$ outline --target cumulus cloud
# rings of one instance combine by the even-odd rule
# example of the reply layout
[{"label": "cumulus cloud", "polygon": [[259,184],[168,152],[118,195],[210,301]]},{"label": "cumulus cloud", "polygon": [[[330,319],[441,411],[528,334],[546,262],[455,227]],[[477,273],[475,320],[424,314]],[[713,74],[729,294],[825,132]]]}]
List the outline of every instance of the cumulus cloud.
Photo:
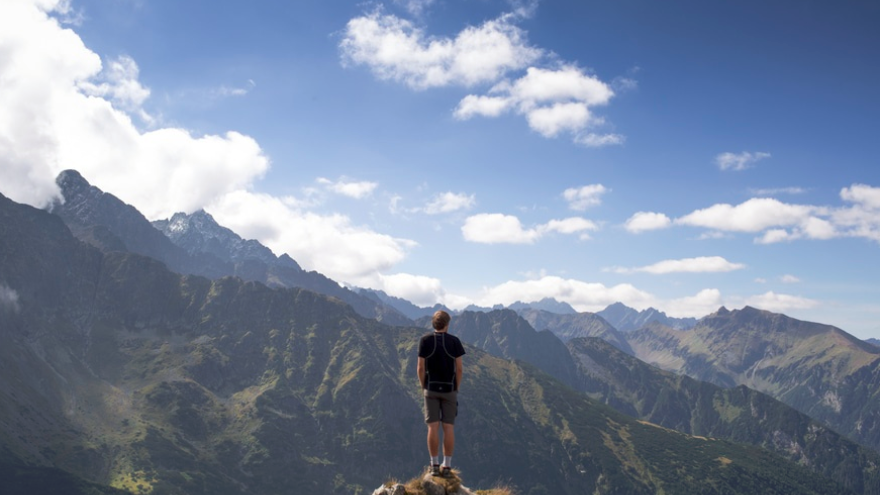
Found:
[{"label": "cumulus cloud", "polygon": [[443,288],[440,280],[433,277],[421,276],[404,273],[398,273],[390,275],[381,275],[378,281],[379,288],[390,295],[408,300],[414,304],[424,307],[433,305],[446,300],[447,296],[446,292]]},{"label": "cumulus cloud", "polygon": [[569,304],[579,311],[599,311],[616,302],[622,302],[630,307],[644,309],[657,301],[651,294],[640,290],[629,284],[620,284],[610,288],[600,283],[591,283],[554,276],[545,276],[539,279],[522,281],[510,281],[484,289],[477,301],[478,305],[489,306],[496,304],[509,305],[518,301],[535,301],[550,297]]},{"label": "cumulus cloud", "polygon": [[465,240],[473,242],[491,244],[499,243],[522,244],[529,244],[534,242],[540,235],[537,229],[525,229],[519,219],[515,216],[500,214],[479,214],[467,218],[461,229]]},{"label": "cumulus cloud", "polygon": [[525,228],[516,216],[500,214],[478,214],[467,218],[461,229],[465,240],[472,242],[491,244],[531,244],[547,234],[553,232],[564,234],[570,234],[581,233],[580,239],[589,239],[587,232],[598,230],[598,226],[592,221],[578,217],[573,217],[561,220],[552,220],[545,224],[539,225],[533,228]]},{"label": "cumulus cloud", "polygon": [[525,32],[512,23],[516,17],[510,14],[488,21],[477,27],[468,27],[452,38],[431,37],[410,21],[377,10],[370,14],[352,19],[347,24],[340,47],[345,65],[367,65],[378,78],[400,82],[414,89],[459,85],[472,86],[477,84],[496,81],[509,71],[524,68],[542,55],[542,51],[527,44]]},{"label": "cumulus cloud", "polygon": [[678,224],[716,229],[717,230],[743,232],[758,232],[773,227],[799,225],[803,223],[821,210],[819,208],[803,205],[792,205],[768,198],[755,198],[735,206],[728,204],[717,204],[707,208],[695,211],[676,220]]},{"label": "cumulus cloud", "polygon": [[674,260],[666,260],[642,267],[630,268],[614,268],[609,270],[618,273],[646,273],[658,275],[659,274],[682,273],[711,273],[728,272],[738,270],[745,268],[745,264],[733,263],[720,256],[712,256],[710,257],[699,257]]},{"label": "cumulus cloud", "polygon": [[782,313],[792,310],[815,308],[819,303],[814,300],[797,296],[782,294],[778,294],[772,291],[768,291],[767,293],[750,297],[746,299],[746,304],[753,307],[773,312]]},{"label": "cumulus cloud", "polygon": [[742,171],[751,167],[756,163],[761,160],[771,157],[770,153],[762,152],[747,152],[737,153],[725,152],[715,156],[715,162],[719,169],[724,170]]},{"label": "cumulus cloud", "polygon": [[413,241],[393,237],[375,232],[365,227],[354,225],[348,217],[340,214],[322,215],[293,208],[282,199],[264,194],[258,194],[242,190],[225,195],[217,199],[206,208],[219,222],[245,238],[258,239],[276,253],[287,253],[306,269],[318,271],[336,280],[363,286],[372,286],[376,273],[387,271],[403,260],[408,249],[417,245]]},{"label": "cumulus cloud", "polygon": [[601,198],[608,190],[602,184],[585,185],[578,188],[571,188],[567,189],[563,192],[563,196],[569,204],[569,208],[573,210],[583,211],[592,206],[597,206],[601,204]]},{"label": "cumulus cloud", "polygon": [[[340,46],[343,66],[364,65],[380,79],[395,81],[417,90],[454,85],[468,87],[484,84],[494,84],[487,94],[470,94],[461,99],[454,112],[455,119],[466,120],[475,117],[497,117],[510,111],[524,116],[530,128],[545,137],[552,138],[564,133],[570,134],[576,143],[589,147],[598,147],[621,144],[626,140],[622,135],[587,132],[587,128],[604,124],[603,119],[594,116],[590,108],[607,104],[614,95],[612,87],[572,63],[556,63],[554,69],[533,66],[546,56],[546,51],[529,45],[526,32],[515,24],[529,15],[537,4],[534,2],[477,26],[469,26],[453,37],[433,37],[411,21],[376,10],[369,14],[351,19],[347,24]],[[418,13],[426,6],[425,2],[407,2],[411,12]],[[524,69],[526,74],[511,81],[508,74]],[[628,88],[635,82],[627,79],[621,87]]]},{"label": "cumulus cloud", "polygon": [[477,203],[474,194],[469,195],[462,193],[445,192],[437,195],[421,210],[428,214],[433,215],[445,213],[449,213],[454,211],[470,209]]},{"label": "cumulus cloud", "polygon": [[353,181],[346,178],[342,178],[336,181],[332,181],[325,178],[317,178],[318,183],[334,193],[357,199],[362,199],[371,195],[378,185],[378,183],[367,181]]},{"label": "cumulus cloud", "polygon": [[0,310],[9,311],[14,313],[20,311],[19,296],[17,292],[9,287],[4,283],[0,283]]},{"label": "cumulus cloud", "polygon": [[219,135],[197,136],[182,128],[160,128],[142,133],[133,123],[131,114],[143,117],[142,106],[150,91],[137,82],[137,64],[127,56],[104,63],[98,55],[87,48],[76,33],[61,26],[52,15],[62,4],[47,0],[38,2],[21,1],[0,3],[0,46],[5,47],[0,63],[0,170],[0,191],[16,201],[44,207],[58,194],[54,179],[64,169],[77,169],[92,183],[123,198],[152,219],[167,217],[178,211],[192,211],[227,193],[247,187],[266,172],[270,162],[253,138],[232,131]]},{"label": "cumulus cloud", "polygon": [[719,232],[740,232],[761,234],[754,241],[759,244],[767,244],[793,241],[802,239],[823,240],[844,237],[860,237],[880,242],[880,188],[859,184],[841,190],[840,198],[850,204],[843,206],[823,206],[790,204],[771,198],[752,198],[738,205],[718,204],[698,210],[674,220],[674,224],[712,229],[717,236]]},{"label": "cumulus cloud", "polygon": [[800,283],[801,281],[798,277],[788,274],[786,274],[781,277],[781,282],[789,284]]},{"label": "cumulus cloud", "polygon": [[624,138],[617,134],[608,135],[586,134],[582,132],[590,126],[604,123],[603,119],[593,116],[589,108],[607,104],[614,95],[610,86],[576,66],[567,65],[554,69],[529,67],[524,76],[513,82],[503,81],[492,88],[487,96],[469,95],[462,99],[454,113],[455,117],[464,120],[477,116],[496,117],[511,109],[524,116],[530,127],[545,137],[554,137],[563,132],[570,133],[576,141],[586,146],[597,147],[622,143]]},{"label": "cumulus cloud", "polygon": [[653,212],[637,212],[625,222],[624,228],[631,233],[640,233],[646,231],[663,229],[668,227],[672,224],[672,220],[664,214]]},{"label": "cumulus cloud", "polygon": [[831,221],[843,231],[843,235],[868,238],[880,243],[880,188],[855,183],[852,187],[842,189],[840,195],[843,200],[853,204],[849,207],[836,210],[831,214]]},{"label": "cumulus cloud", "polygon": [[724,304],[721,293],[718,289],[703,289],[696,295],[671,300],[660,304],[663,309],[669,316],[683,318],[689,317],[700,318],[715,311]]},{"label": "cumulus cloud", "polygon": [[139,69],[136,63],[131,57],[123,55],[114,60],[110,60],[98,75],[90,80],[81,81],[78,86],[85,94],[104,98],[112,102],[116,106],[141,118],[145,123],[152,124],[154,120],[143,108],[143,104],[150,95],[150,90],[142,86],[138,79],[139,75]]}]

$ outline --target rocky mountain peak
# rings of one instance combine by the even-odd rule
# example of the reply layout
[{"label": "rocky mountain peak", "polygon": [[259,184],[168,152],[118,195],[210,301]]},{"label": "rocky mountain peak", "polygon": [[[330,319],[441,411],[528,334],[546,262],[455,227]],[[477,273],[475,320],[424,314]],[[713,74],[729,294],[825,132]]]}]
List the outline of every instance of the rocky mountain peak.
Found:
[{"label": "rocky mountain peak", "polygon": [[170,219],[153,222],[153,226],[164,234],[175,244],[181,247],[192,255],[203,253],[209,253],[223,260],[227,260],[234,263],[250,260],[257,260],[268,265],[281,264],[289,268],[301,270],[298,264],[288,256],[281,261],[271,250],[255,240],[244,239],[230,229],[222,226],[205,210],[200,209],[190,214],[179,212],[174,214]]}]

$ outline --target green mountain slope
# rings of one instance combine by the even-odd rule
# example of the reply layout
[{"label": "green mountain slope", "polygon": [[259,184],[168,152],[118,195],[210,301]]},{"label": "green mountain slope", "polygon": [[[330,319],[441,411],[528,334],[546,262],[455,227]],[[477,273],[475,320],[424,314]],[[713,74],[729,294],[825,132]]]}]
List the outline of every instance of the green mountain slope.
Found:
[{"label": "green mountain slope", "polygon": [[[300,289],[270,289],[261,284],[230,278],[215,280],[173,274],[157,261],[129,253],[104,254],[74,238],[58,217],[0,198],[0,281],[17,299],[0,310],[0,361],[4,378],[0,387],[0,447],[29,465],[62,468],[89,481],[145,494],[190,494],[363,493],[387,476],[405,477],[424,465],[424,431],[415,372],[415,347],[423,329],[390,327],[360,316],[339,301]],[[499,359],[470,346],[466,362],[456,460],[472,486],[495,486],[500,479],[520,488],[523,493],[690,493],[841,494],[849,490],[766,451],[727,442],[692,437],[631,419],[576,392],[527,364]]]},{"label": "green mountain slope", "polygon": [[764,447],[827,476],[858,493],[880,493],[880,478],[877,467],[880,463],[880,454],[846,439],[834,431],[779,401],[744,386],[728,389],[658,369],[620,351],[601,339],[573,339],[568,346],[578,365],[581,378],[579,389],[596,399],[634,417],[690,434],[725,439]]},{"label": "green mountain slope", "polygon": [[880,349],[858,339],[835,327],[796,320],[785,316],[747,307],[737,311],[722,310],[700,320],[693,330],[681,332],[656,324],[626,335],[637,357],[662,368],[727,387],[741,385],[766,393],[874,449],[880,448]]}]

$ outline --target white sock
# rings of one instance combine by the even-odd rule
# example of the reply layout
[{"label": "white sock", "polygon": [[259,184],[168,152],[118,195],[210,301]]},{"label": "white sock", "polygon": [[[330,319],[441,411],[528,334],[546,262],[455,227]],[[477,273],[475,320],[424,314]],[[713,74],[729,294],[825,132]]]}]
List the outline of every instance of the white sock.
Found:
[{"label": "white sock", "polygon": [[439,465],[440,463],[439,456],[431,456],[431,465]]},{"label": "white sock", "polygon": [[444,456],[443,465],[445,467],[450,467],[451,469],[452,461],[452,456]]}]

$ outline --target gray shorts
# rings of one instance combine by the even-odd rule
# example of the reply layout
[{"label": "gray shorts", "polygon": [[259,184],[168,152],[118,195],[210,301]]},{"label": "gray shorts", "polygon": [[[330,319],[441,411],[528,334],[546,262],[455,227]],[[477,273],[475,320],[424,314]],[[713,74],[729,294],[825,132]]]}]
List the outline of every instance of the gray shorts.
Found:
[{"label": "gray shorts", "polygon": [[424,390],[425,414],[425,423],[434,423],[440,421],[450,425],[454,424],[458,408],[457,391],[443,393]]}]

